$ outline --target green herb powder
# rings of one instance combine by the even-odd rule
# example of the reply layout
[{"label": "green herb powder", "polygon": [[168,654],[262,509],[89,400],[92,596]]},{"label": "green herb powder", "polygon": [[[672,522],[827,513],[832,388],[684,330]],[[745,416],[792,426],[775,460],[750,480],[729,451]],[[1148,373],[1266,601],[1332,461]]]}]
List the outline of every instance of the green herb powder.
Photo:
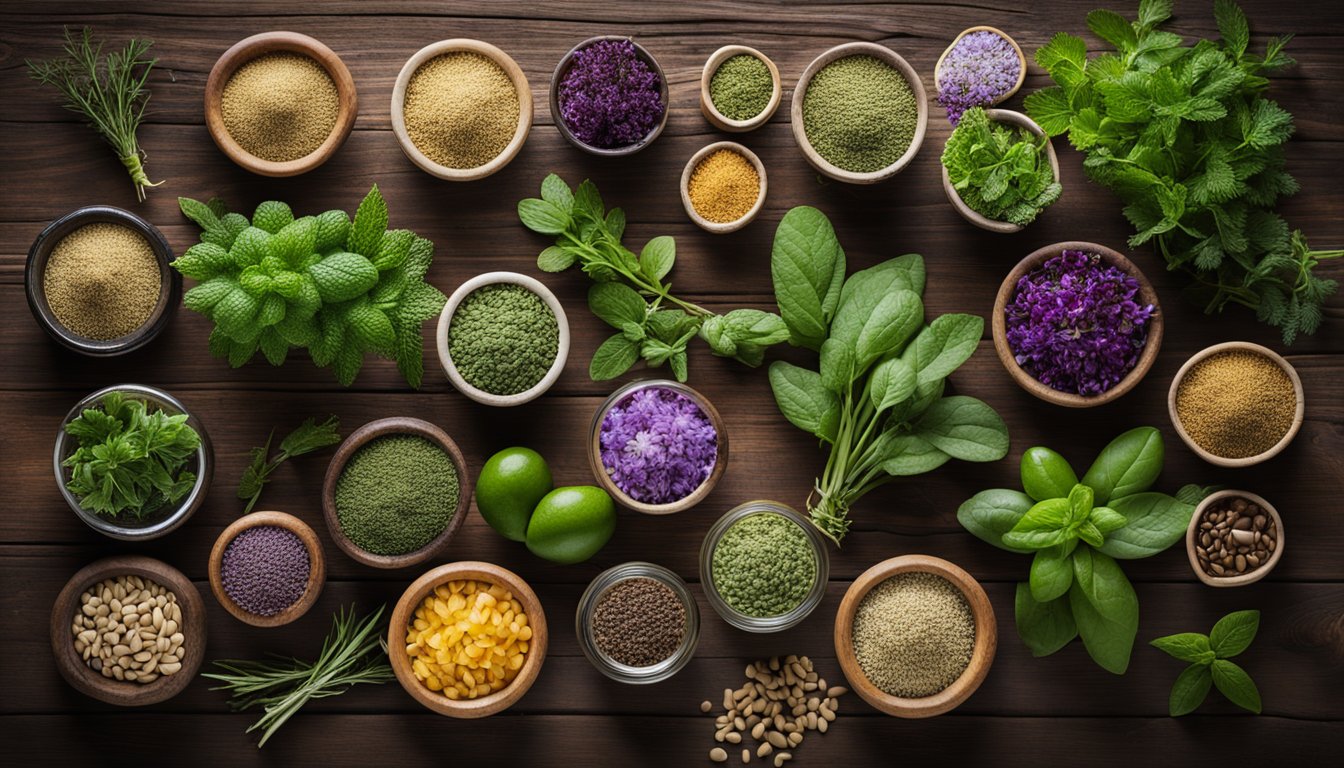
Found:
[{"label": "green herb powder", "polygon": [[804,96],[803,117],[805,134],[814,149],[830,163],[849,172],[865,173],[878,171],[896,162],[909,147],[913,139],[918,119],[917,100],[911,88],[899,71],[877,58],[869,55],[855,55],[836,60],[822,68],[811,80]]},{"label": "green herb powder", "polygon": [[559,331],[556,317],[541,297],[524,287],[516,284],[492,284],[475,290],[464,299],[452,315],[449,331],[449,352],[454,365],[469,384],[494,395],[511,395],[526,391],[542,380],[556,359],[559,343]]},{"label": "green herb powder", "polygon": [[398,555],[414,551],[426,545],[447,527],[459,502],[460,483],[453,461],[441,448],[422,437],[411,435],[393,435],[375,439],[356,452],[348,461],[337,480],[334,496],[337,515],[342,530],[358,547],[379,555]]},{"label": "green herb powder", "polygon": [[712,580],[716,591],[731,607],[748,616],[767,617],[783,615],[800,605],[812,587],[817,575],[817,563],[806,533],[790,519],[774,513],[760,513],[747,516],[730,526],[715,546],[712,556]]},{"label": "green herb powder", "polygon": [[773,94],[773,78],[767,65],[760,59],[749,54],[740,54],[728,58],[716,69],[710,81],[709,87],[711,102],[718,112],[729,119],[741,121],[752,119],[765,110]]}]

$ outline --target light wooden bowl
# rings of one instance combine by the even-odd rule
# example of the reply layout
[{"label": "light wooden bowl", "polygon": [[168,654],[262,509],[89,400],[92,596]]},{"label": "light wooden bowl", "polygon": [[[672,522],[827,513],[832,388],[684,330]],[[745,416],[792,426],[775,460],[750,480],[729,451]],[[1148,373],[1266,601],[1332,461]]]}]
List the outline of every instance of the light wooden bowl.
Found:
[{"label": "light wooden bowl", "polygon": [[1024,81],[1027,67],[1026,59],[1021,48],[1012,37],[997,28],[990,26],[979,25],[971,27],[961,32],[943,52],[937,60],[934,71],[935,85],[935,90],[941,90],[941,76],[943,64],[946,58],[963,38],[972,33],[982,31],[987,31],[998,35],[1008,42],[1016,53],[1019,63],[1019,75],[1012,88],[991,102],[991,106],[1001,103],[1012,97],[1020,88]]},{"label": "light wooden bowl", "polygon": [[[1276,567],[1283,554],[1285,533],[1282,519],[1277,510],[1262,497],[1251,492],[1236,490],[1224,490],[1209,495],[1197,507],[1188,528],[1185,541],[1187,556],[1192,569],[1201,582],[1212,587],[1236,587],[1253,583],[1263,578]],[[1276,547],[1266,563],[1252,571],[1241,575],[1220,577],[1206,572],[1201,566],[1198,560],[1196,545],[1201,519],[1210,505],[1227,498],[1243,498],[1256,504],[1269,515],[1276,527]]]},{"label": "light wooden bowl", "polygon": [[[1157,358],[1164,332],[1164,317],[1155,290],[1139,268],[1119,252],[1098,244],[1079,241],[1070,241],[1044,246],[1021,260],[1005,278],[998,291],[991,320],[993,343],[999,360],[1013,379],[1022,389],[1047,402],[1070,408],[1083,408],[1099,406],[1114,401],[1135,387],[1149,371]],[[1035,379],[1018,364],[1006,338],[1005,309],[1016,293],[1019,280],[1025,275],[1065,250],[1080,250],[1101,255],[1106,264],[1117,267],[1138,280],[1140,301],[1156,308],[1149,321],[1145,346],[1134,368],[1115,386],[1100,395],[1086,396],[1056,390]]]},{"label": "light wooden bowl", "polygon": [[[989,219],[976,211],[966,204],[951,182],[947,168],[940,162],[943,187],[948,198],[960,215],[974,225],[991,232],[1009,234],[1021,231],[1024,227],[1008,222]],[[1060,182],[1060,169],[1057,155],[1052,143],[1040,126],[1024,114],[1010,110],[986,109],[986,115],[992,121],[1024,128],[1037,137],[1046,137],[1046,155],[1053,172],[1054,182]]]},{"label": "light wooden bowl", "polygon": [[[992,605],[980,584],[963,569],[941,558],[917,554],[900,556],[883,561],[866,570],[848,589],[837,612],[834,628],[834,639],[837,657],[845,676],[859,696],[879,711],[901,718],[925,718],[943,714],[957,707],[976,691],[989,671],[997,649],[997,625]],[[853,622],[858,606],[871,589],[891,577],[903,573],[930,573],[944,578],[959,589],[970,607],[974,620],[976,637],[970,662],[959,678],[944,690],[928,697],[908,698],[889,695],[870,682],[858,664],[853,645]]]},{"label": "light wooden bowl", "polygon": [[[663,131],[672,107],[670,102],[667,78],[661,66],[648,50],[627,35],[602,35],[589,38],[576,45],[562,57],[553,73],[549,89],[549,106],[554,123],[559,132],[569,143],[588,153],[600,156],[615,157],[630,155],[640,151],[653,142]],[[604,40],[629,40],[634,47],[637,56],[647,64],[659,77],[661,99],[664,107],[661,118],[655,127],[642,139],[630,145],[612,148],[597,147],[583,142],[574,135],[563,119],[559,98],[560,84],[568,70],[576,53],[592,44]]]},{"label": "light wooden bowl", "polygon": [[[885,46],[868,42],[852,42],[833,47],[815,58],[804,71],[793,91],[790,110],[791,127],[796,142],[811,165],[822,174],[842,182],[858,184],[870,184],[883,181],[899,173],[909,165],[919,150],[926,134],[928,113],[928,97],[918,73],[899,55]],[[845,170],[824,159],[812,146],[806,135],[803,118],[803,105],[811,79],[822,69],[833,61],[855,55],[868,55],[879,59],[898,70],[906,80],[913,92],[917,103],[917,124],[910,145],[901,157],[887,167],[871,172],[856,172]]]},{"label": "light wooden bowl", "polygon": [[[777,110],[782,98],[782,84],[780,74],[774,62],[758,50],[750,47],[739,45],[729,45],[720,48],[709,57],[703,68],[700,83],[700,105],[702,113],[709,122],[720,130],[733,133],[746,132],[759,128],[770,120]],[[749,55],[761,60],[767,67],[773,80],[773,89],[771,97],[763,111],[754,117],[744,120],[735,120],[725,116],[714,106],[711,96],[710,83],[720,66],[728,59],[738,55]]]},{"label": "light wooden bowl", "polygon": [[[230,48],[217,60],[210,73],[205,88],[205,118],[210,135],[221,151],[238,165],[256,174],[271,177],[288,177],[311,171],[326,162],[348,137],[357,116],[357,92],[352,76],[342,60],[328,47],[314,38],[296,32],[274,31],[259,34],[243,39]],[[327,139],[315,150],[307,156],[289,161],[279,162],[262,159],[246,151],[229,133],[222,116],[222,97],[225,86],[240,66],[263,55],[278,52],[297,53],[311,58],[324,68],[335,84],[338,92],[339,108],[336,124]]]},{"label": "light wooden bowl", "polygon": [[[1304,420],[1305,404],[1303,385],[1294,367],[1279,354],[1263,346],[1247,342],[1233,341],[1213,345],[1198,352],[1183,364],[1173,379],[1168,393],[1167,404],[1170,419],[1177,433],[1185,444],[1198,456],[1208,462],[1218,466],[1233,468],[1248,467],[1265,461],[1281,453],[1296,436]],[[1215,354],[1228,351],[1245,351],[1259,354],[1279,365],[1291,380],[1296,400],[1293,422],[1286,434],[1271,448],[1255,456],[1236,458],[1221,457],[1208,451],[1199,445],[1181,424],[1177,409],[1177,394],[1182,380],[1196,364]]]},{"label": "light wooden bowl", "polygon": [[[485,178],[502,169],[516,157],[529,136],[533,118],[533,102],[530,86],[523,71],[512,57],[496,46],[479,40],[459,38],[431,43],[418,51],[405,63],[395,82],[391,100],[391,114],[393,130],[404,153],[418,167],[437,178],[453,181],[472,181]],[[518,122],[513,137],[500,154],[485,164],[472,168],[452,168],[440,164],[426,156],[412,141],[406,128],[404,111],[405,93],[413,74],[424,64],[434,58],[451,52],[470,52],[480,54],[491,60],[508,74],[517,92],[520,108]]]},{"label": "light wooden bowl", "polygon": [[[372,567],[388,569],[403,568],[423,562],[439,553],[463,524],[472,495],[471,482],[463,456],[457,445],[443,430],[428,422],[413,417],[390,417],[369,422],[356,430],[340,444],[328,466],[322,490],[322,510],[329,532],[339,548],[356,561]],[[426,545],[415,551],[394,555],[381,555],[370,552],[358,546],[344,533],[338,518],[334,496],[337,482],[347,462],[360,449],[373,440],[390,435],[411,435],[421,437],[435,444],[448,454],[454,465],[459,481],[459,500],[451,519],[445,529]]]},{"label": "light wooden bowl", "polygon": [[[680,182],[680,194],[684,209],[691,220],[706,231],[717,234],[724,234],[736,231],[744,227],[752,221],[762,209],[767,196],[768,186],[765,167],[757,155],[743,145],[730,141],[721,141],[707,145],[692,156],[684,168]],[[755,169],[759,178],[758,196],[753,206],[741,218],[728,222],[714,222],[703,217],[695,208],[689,195],[689,182],[697,166],[712,153],[723,149],[731,150],[745,157]]]},{"label": "light wooden bowl", "polygon": [[[60,674],[75,689],[92,698],[118,706],[142,706],[163,702],[180,693],[194,678],[203,660],[206,644],[205,603],[196,587],[178,570],[160,560],[138,555],[112,556],[89,564],[74,574],[54,600],[50,622],[50,641]],[[108,679],[88,666],[75,650],[71,630],[72,617],[79,609],[79,598],[85,590],[104,579],[132,575],[153,580],[176,594],[182,613],[182,631],[185,637],[181,669],[175,674],[164,676],[146,684]]]},{"label": "light wooden bowl", "polygon": [[[211,589],[216,599],[231,615],[247,624],[260,627],[275,627],[290,623],[305,614],[317,600],[325,583],[325,558],[321,544],[312,528],[295,516],[276,511],[258,511],[237,519],[225,529],[216,540],[210,554],[208,572]],[[221,566],[225,550],[238,535],[251,528],[260,526],[271,526],[284,529],[296,535],[303,543],[309,555],[310,570],[304,593],[294,604],[273,616],[264,616],[247,611],[237,604],[226,592],[222,580]]]},{"label": "light wooden bowl", "polygon": [[[533,684],[544,662],[548,644],[548,633],[545,615],[540,601],[527,583],[513,572],[494,564],[476,561],[460,561],[445,564],[428,571],[412,583],[398,600],[390,620],[387,641],[391,665],[401,686],[418,702],[435,713],[451,717],[472,719],[490,716],[506,709],[518,701]],[[514,680],[502,690],[479,698],[467,700],[453,700],[424,686],[414,675],[409,657],[405,652],[407,629],[413,620],[416,608],[438,585],[457,580],[475,580],[499,585],[510,591],[523,607],[533,633],[523,666]]]}]

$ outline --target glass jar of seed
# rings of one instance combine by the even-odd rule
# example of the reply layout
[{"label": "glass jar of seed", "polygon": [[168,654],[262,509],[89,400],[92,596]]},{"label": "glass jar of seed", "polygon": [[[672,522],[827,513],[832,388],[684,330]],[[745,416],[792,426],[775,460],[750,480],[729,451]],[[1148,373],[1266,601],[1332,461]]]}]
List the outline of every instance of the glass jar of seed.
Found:
[{"label": "glass jar of seed", "polygon": [[655,683],[672,677],[690,661],[698,644],[699,618],[697,603],[684,580],[667,568],[647,562],[635,561],[615,566],[598,575],[581,596],[576,613],[576,634],[583,653],[600,672],[616,681],[632,684]]}]

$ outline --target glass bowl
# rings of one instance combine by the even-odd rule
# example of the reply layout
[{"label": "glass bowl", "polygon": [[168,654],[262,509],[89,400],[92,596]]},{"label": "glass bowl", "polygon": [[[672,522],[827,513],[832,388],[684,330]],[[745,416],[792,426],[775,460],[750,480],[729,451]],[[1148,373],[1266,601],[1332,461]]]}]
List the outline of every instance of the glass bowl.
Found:
[{"label": "glass bowl", "polygon": [[[589,585],[580,599],[576,613],[576,632],[581,649],[592,665],[609,678],[628,684],[644,684],[655,683],[670,678],[684,667],[693,656],[699,638],[699,616],[697,603],[685,582],[671,570],[652,563],[635,561],[612,567],[598,575]],[[621,663],[601,651],[593,634],[593,614],[602,596],[618,583],[635,578],[648,578],[663,584],[671,589],[681,601],[686,611],[685,635],[679,648],[669,657],[653,665],[638,667]]]}]

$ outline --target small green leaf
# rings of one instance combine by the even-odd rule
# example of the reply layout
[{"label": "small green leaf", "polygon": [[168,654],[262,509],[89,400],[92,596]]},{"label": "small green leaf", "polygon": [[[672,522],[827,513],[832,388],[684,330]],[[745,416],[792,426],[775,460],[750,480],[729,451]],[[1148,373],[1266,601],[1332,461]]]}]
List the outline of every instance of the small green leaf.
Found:
[{"label": "small green leaf", "polygon": [[1174,718],[1194,711],[1204,701],[1213,682],[1213,677],[1209,666],[1205,664],[1193,664],[1181,672],[1173,685],[1169,699],[1169,714]]},{"label": "small green leaf", "polygon": [[537,233],[556,235],[562,233],[569,227],[571,216],[553,204],[542,199],[530,198],[518,202],[518,214],[521,221],[527,228]]},{"label": "small green leaf", "polygon": [[1015,621],[1019,636],[1035,657],[1048,656],[1058,651],[1078,636],[1078,629],[1070,609],[1069,598],[1063,597],[1042,604],[1033,598],[1029,584],[1018,583],[1015,596]]},{"label": "small green leaf", "polygon": [[1105,507],[1094,507],[1091,512],[1088,521],[1104,536],[1122,528],[1128,523],[1127,518],[1112,509]]},{"label": "small green leaf", "polygon": [[1151,641],[1151,645],[1179,660],[1206,665],[1212,662],[1213,658],[1209,637],[1198,633],[1181,633],[1157,638]]},{"label": "small green leaf", "polygon": [[213,231],[222,227],[219,219],[206,203],[179,196],[178,201],[180,209],[185,216],[197,224],[202,230]]},{"label": "small green leaf", "polygon": [[920,384],[927,384],[933,380],[947,377],[964,363],[977,349],[983,330],[984,320],[976,315],[960,314],[946,314],[938,317],[918,334],[902,354],[902,358],[917,373]]},{"label": "small green leaf", "polygon": [[951,396],[937,400],[919,420],[915,428],[917,434],[952,457],[967,461],[980,462],[996,461],[1006,456],[1009,446],[1008,429],[1001,417],[989,406],[980,400],[966,396]]},{"label": "small green leaf", "polygon": [[1165,550],[1183,538],[1194,510],[1193,506],[1181,503],[1162,493],[1146,492],[1115,499],[1107,506],[1126,519],[1124,526],[1108,534],[1106,543],[1099,549],[1105,554],[1118,559],[1139,559],[1149,557]]},{"label": "small green leaf", "polygon": [[923,474],[941,466],[953,457],[914,434],[904,433],[888,429],[874,444],[873,453],[880,461],[880,467],[886,474],[899,477]]},{"label": "small green leaf", "polygon": [[273,235],[294,221],[293,213],[287,204],[277,201],[267,201],[260,204],[255,211],[252,220],[252,225]]},{"label": "small green leaf", "polygon": [[1067,499],[1051,499],[1035,503],[1012,528],[1002,536],[1003,544],[1013,548],[1027,550],[1039,550],[1063,544],[1070,538],[1068,530],[1070,510]]},{"label": "small green leaf", "polygon": [[1214,684],[1222,694],[1239,707],[1258,714],[1262,711],[1261,698],[1257,687],[1248,674],[1237,664],[1220,658],[1214,661],[1210,667]]},{"label": "small green leaf", "polygon": [[1100,38],[1110,43],[1122,54],[1128,53],[1136,47],[1138,42],[1134,29],[1128,21],[1118,14],[1108,10],[1095,10],[1087,13],[1086,22],[1090,30]]},{"label": "small green leaf", "polygon": [[869,396],[874,409],[879,413],[889,409],[913,395],[917,384],[917,374],[902,358],[889,358],[880,362],[872,369],[869,379]]},{"label": "small green leaf", "polygon": [[1067,496],[1078,481],[1076,474],[1064,457],[1058,453],[1048,448],[1038,446],[1029,449],[1023,453],[1020,464],[1020,473],[1024,491],[1032,498],[1038,501]]},{"label": "small green leaf", "polygon": [[1033,506],[1033,500],[1023,493],[1006,489],[991,489],[978,493],[959,507],[957,514],[958,521],[964,528],[982,540],[997,547],[1015,552],[1024,553],[1033,551],[1032,549],[1009,546],[1003,542],[1003,536],[1014,528]]},{"label": "small green leaf", "polygon": [[1146,491],[1155,481],[1162,468],[1164,457],[1164,448],[1161,433],[1153,427],[1138,427],[1121,434],[1104,448],[1080,482],[1094,490],[1096,504],[1107,505],[1113,499],[1117,499]]},{"label": "small green leaf", "polygon": [[644,247],[639,258],[640,271],[652,282],[661,283],[662,279],[670,272],[675,262],[675,239],[669,236],[661,236],[651,239]]},{"label": "small green leaf", "polygon": [[618,333],[606,339],[599,347],[590,362],[589,370],[590,378],[595,381],[602,381],[616,378],[631,368],[639,360],[640,344],[627,339],[623,334]]},{"label": "small green leaf", "polygon": [[541,193],[542,199],[550,203],[563,212],[567,214],[574,208],[574,196],[569,186],[562,178],[555,174],[549,174],[543,181],[541,185]]},{"label": "small green leaf", "polygon": [[789,331],[782,319],[776,314],[754,309],[735,309],[723,316],[724,332],[736,342],[764,346],[770,346],[789,339]]},{"label": "small green leaf", "polygon": [[835,442],[840,416],[840,403],[836,395],[824,386],[818,373],[783,361],[776,361],[769,366],[768,376],[772,391],[781,413],[795,426],[828,442]]},{"label": "small green leaf", "polygon": [[1258,631],[1260,616],[1259,610],[1243,610],[1226,615],[1216,623],[1211,632],[1209,638],[1212,649],[1222,659],[1234,657],[1246,650],[1254,639]]},{"label": "small green leaf", "polygon": [[589,309],[599,318],[613,327],[619,329],[626,323],[644,324],[648,315],[648,306],[644,299],[633,289],[622,283],[596,283],[590,287],[588,294]]},{"label": "small green leaf", "polygon": [[546,272],[561,272],[572,266],[577,260],[577,254],[572,250],[558,246],[549,246],[539,254],[537,262],[540,269]]},{"label": "small green leaf", "polygon": [[845,257],[831,224],[825,215],[815,207],[799,206],[788,211],[776,229],[771,254],[771,272],[776,298],[782,318],[790,330],[792,343],[818,351],[827,334],[838,303],[845,272]]},{"label": "small green leaf", "polygon": [[1051,547],[1036,552],[1030,571],[1029,585],[1033,599],[1041,603],[1046,603],[1061,597],[1067,593],[1073,581],[1073,568],[1070,555],[1066,555],[1061,547]]},{"label": "small green leaf", "polygon": [[[351,252],[370,258],[376,255],[377,248],[388,225],[389,218],[387,205],[378,188],[376,183],[359,205],[349,232],[347,246]],[[348,373],[351,367],[356,375],[360,366],[348,360],[345,365]],[[349,380],[353,381],[353,373]]]},{"label": "small green leaf", "polygon": [[323,301],[327,303],[336,303],[350,300],[360,296],[375,286],[378,281],[378,270],[368,259],[357,253],[338,252],[327,256],[308,270]]},{"label": "small green leaf", "polygon": [[1070,523],[1074,525],[1080,525],[1089,518],[1093,508],[1094,494],[1091,488],[1082,484],[1077,484],[1070,491],[1067,497],[1070,510]]}]

